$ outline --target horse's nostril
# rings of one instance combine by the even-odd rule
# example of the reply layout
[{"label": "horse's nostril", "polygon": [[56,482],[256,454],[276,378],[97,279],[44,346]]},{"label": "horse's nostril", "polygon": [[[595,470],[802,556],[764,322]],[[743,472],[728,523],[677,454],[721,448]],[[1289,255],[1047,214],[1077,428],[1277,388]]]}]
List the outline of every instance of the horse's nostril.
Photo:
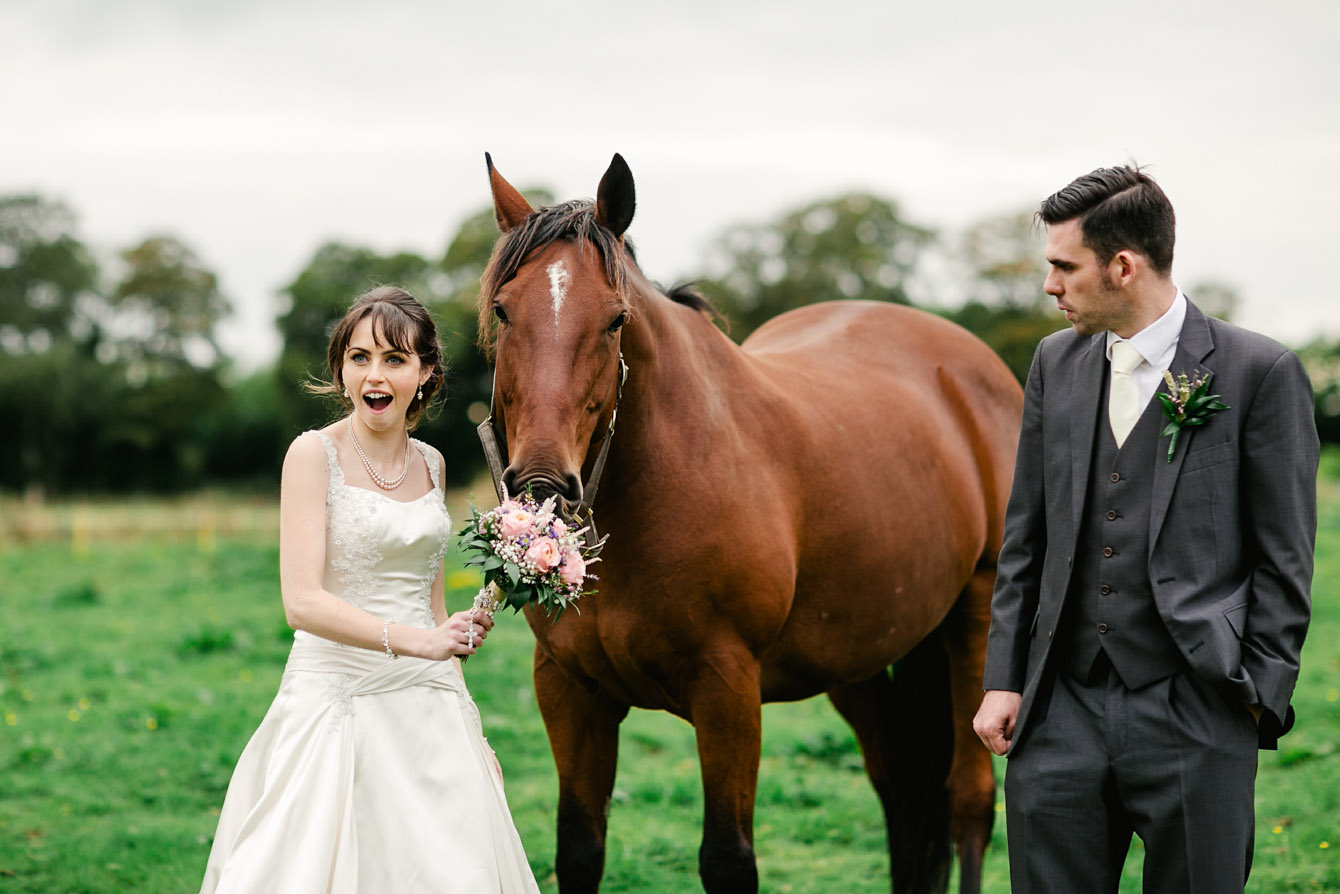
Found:
[{"label": "horse's nostril", "polygon": [[572,504],[576,504],[580,502],[582,497],[583,491],[580,480],[575,474],[567,474],[565,478],[563,497]]}]

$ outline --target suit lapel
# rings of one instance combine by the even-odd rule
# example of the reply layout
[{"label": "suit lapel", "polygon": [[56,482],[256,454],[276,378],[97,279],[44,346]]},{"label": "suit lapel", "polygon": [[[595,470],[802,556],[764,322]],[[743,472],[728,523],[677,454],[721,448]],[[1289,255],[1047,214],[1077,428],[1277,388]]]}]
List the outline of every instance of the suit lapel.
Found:
[{"label": "suit lapel", "polygon": [[[1189,427],[1181,430],[1172,459],[1168,461],[1166,442],[1160,437],[1155,465],[1150,516],[1149,547],[1151,554],[1157,542],[1175,487],[1179,473],[1197,428]],[[1213,371],[1204,362],[1214,347],[1208,321],[1202,312],[1188,301],[1186,318],[1179,336],[1179,343],[1169,370],[1175,375],[1184,372],[1193,378],[1196,372],[1213,375]],[[1166,418],[1159,407],[1160,431],[1166,426]],[[1166,385],[1160,385],[1159,391],[1166,390]]]},{"label": "suit lapel", "polygon": [[1070,436],[1067,442],[1071,451],[1070,466],[1072,473],[1072,529],[1077,537],[1082,521],[1097,425],[1107,423],[1106,407],[1100,397],[1104,394],[1103,379],[1107,373],[1106,346],[1105,335],[1101,334],[1091,338],[1089,344],[1081,350],[1070,385],[1071,391],[1069,399],[1062,404],[1070,410]]}]

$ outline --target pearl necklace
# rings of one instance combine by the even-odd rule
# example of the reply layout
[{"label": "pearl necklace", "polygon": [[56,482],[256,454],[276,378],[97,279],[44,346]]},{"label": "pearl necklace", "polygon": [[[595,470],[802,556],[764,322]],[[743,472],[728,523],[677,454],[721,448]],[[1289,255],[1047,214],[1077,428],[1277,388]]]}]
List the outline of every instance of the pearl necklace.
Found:
[{"label": "pearl necklace", "polygon": [[375,484],[381,488],[388,491],[396,489],[403,483],[407,476],[410,454],[410,444],[407,436],[405,452],[404,465],[400,474],[394,481],[389,481],[377,472],[359,442],[355,432],[352,415],[349,419],[349,430],[354,447],[365,469]]}]

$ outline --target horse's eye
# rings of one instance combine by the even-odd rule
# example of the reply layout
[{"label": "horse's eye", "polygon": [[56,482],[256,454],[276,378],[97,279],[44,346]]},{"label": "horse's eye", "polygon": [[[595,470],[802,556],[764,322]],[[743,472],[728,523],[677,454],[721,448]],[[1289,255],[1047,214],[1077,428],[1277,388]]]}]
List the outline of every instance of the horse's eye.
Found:
[{"label": "horse's eye", "polygon": [[503,308],[496,304],[493,307],[493,311],[496,318],[500,323],[506,325],[509,321],[507,315]]},{"label": "horse's eye", "polygon": [[608,328],[609,333],[615,333],[620,330],[627,320],[628,315],[627,312],[621,312],[611,323]]}]

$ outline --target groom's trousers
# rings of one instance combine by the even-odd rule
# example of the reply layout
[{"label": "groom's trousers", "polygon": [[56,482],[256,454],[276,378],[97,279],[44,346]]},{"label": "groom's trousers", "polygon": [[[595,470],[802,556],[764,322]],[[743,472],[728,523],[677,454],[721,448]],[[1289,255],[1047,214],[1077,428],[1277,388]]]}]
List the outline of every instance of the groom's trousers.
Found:
[{"label": "groom's trousers", "polygon": [[1140,836],[1145,846],[1144,891],[1174,894],[1224,894],[1242,891],[1250,868],[1254,829],[1253,797],[1258,741],[1255,721],[1245,707],[1233,706],[1190,671],[1180,672],[1133,690],[1126,688],[1103,655],[1086,680],[1054,672],[1048,696],[1041,692],[1026,734],[1010,752],[1004,785],[1012,894],[1115,894],[1133,834]]}]

